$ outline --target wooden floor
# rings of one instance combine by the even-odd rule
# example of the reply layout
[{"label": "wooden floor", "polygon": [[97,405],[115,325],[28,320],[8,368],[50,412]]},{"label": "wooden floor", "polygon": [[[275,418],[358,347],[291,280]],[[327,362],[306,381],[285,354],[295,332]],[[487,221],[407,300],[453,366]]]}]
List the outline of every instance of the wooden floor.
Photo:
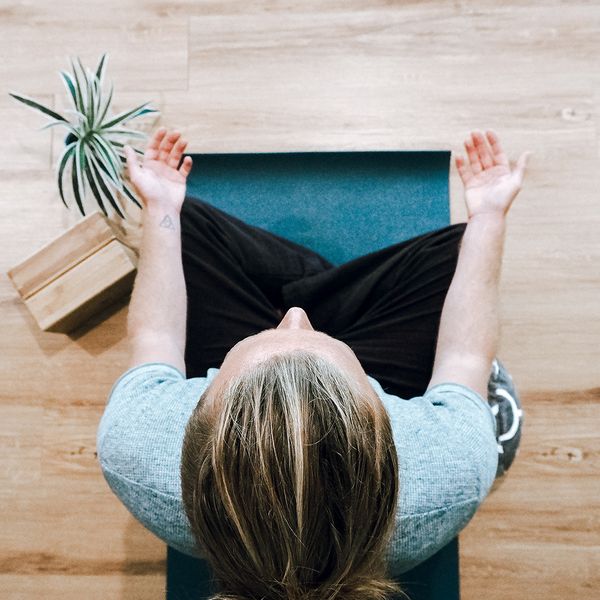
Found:
[{"label": "wooden floor", "polygon": [[[600,6],[598,2],[444,1],[357,0],[245,1],[68,0],[16,2],[0,0],[0,115],[5,143],[0,149],[1,203],[0,301],[2,306],[0,393],[0,597],[10,599],[164,599],[165,545],[135,522],[106,486],[95,457],[95,433],[109,389],[126,366],[126,299],[69,336],[40,331],[6,276],[6,271],[81,218],[62,207],[53,170],[67,133],[62,127],[38,131],[49,119],[8,97],[9,90],[64,110],[66,95],[58,70],[70,70],[68,56],[78,56],[92,69],[104,51],[110,53],[106,77],[115,84],[114,113],[150,101],[161,111],[159,119],[141,118],[131,124],[148,132],[160,124],[180,129],[189,141],[188,152],[366,149],[445,149],[462,153],[465,136],[474,129],[498,131],[511,160],[527,149],[534,151],[523,187],[510,212],[501,288],[502,338],[499,353],[518,385],[527,415],[521,452],[506,483],[489,498],[461,536],[462,588],[465,600],[600,598],[600,102]],[[451,176],[452,222],[466,219],[461,182],[452,163]]]}]

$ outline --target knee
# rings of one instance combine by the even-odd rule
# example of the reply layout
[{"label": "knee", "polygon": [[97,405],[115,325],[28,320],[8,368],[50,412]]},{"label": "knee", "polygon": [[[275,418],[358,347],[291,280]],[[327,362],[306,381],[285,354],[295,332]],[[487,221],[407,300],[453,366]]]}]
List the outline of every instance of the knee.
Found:
[{"label": "knee", "polygon": [[207,210],[208,204],[205,200],[193,194],[187,193],[186,192],[182,206],[182,211],[190,212],[191,211],[200,213]]},{"label": "knee", "polygon": [[181,226],[182,244],[189,240],[193,240],[195,244],[202,242],[214,240],[215,234],[219,229],[215,212],[210,205],[204,200],[194,195],[186,194],[182,205],[180,219]]},{"label": "knee", "polygon": [[196,226],[200,226],[202,227],[213,224],[216,221],[215,216],[215,209],[208,202],[197,196],[186,193],[182,206],[181,213],[181,221],[187,223],[192,223]]}]

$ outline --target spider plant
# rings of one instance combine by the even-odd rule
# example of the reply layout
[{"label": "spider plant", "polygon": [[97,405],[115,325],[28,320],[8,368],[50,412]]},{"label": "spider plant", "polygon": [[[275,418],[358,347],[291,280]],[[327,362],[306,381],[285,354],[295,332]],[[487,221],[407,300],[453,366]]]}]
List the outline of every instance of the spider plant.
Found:
[{"label": "spider plant", "polygon": [[[73,74],[59,71],[74,107],[66,111],[75,114],[75,123],[30,98],[10,92],[10,96],[53,118],[54,122],[44,126],[40,130],[59,125],[64,126],[69,132],[65,140],[65,147],[57,163],[57,175],[59,192],[64,205],[70,209],[65,199],[63,188],[63,173],[70,160],[73,193],[81,214],[85,216],[82,200],[87,194],[86,180],[102,212],[108,216],[103,200],[107,199],[121,218],[125,218],[118,205],[115,192],[120,192],[130,198],[138,207],[143,208],[134,193],[124,180],[124,165],[126,158],[123,148],[129,137],[147,138],[146,134],[122,127],[124,123],[143,115],[160,111],[146,107],[149,102],[114,116],[107,116],[113,93],[113,84],[107,98],[101,93],[107,54],[103,53],[95,73],[83,67],[81,60],[77,57],[81,75],[77,71],[76,66],[70,58]],[[138,154],[143,155],[143,150],[133,148]]]}]

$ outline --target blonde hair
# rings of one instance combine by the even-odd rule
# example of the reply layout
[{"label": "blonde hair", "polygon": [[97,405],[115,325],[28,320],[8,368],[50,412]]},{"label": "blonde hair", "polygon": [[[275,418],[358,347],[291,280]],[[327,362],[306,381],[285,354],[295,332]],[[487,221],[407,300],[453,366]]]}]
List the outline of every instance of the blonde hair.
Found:
[{"label": "blonde hair", "polygon": [[204,392],[187,425],[182,449],[181,474],[183,504],[200,554],[207,559],[220,590],[211,600],[339,599],[350,600],[382,600],[402,591],[399,585],[386,574],[385,551],[394,527],[398,492],[398,461],[389,418],[374,390],[371,396],[359,388],[336,365],[311,352],[300,349],[273,355],[228,381],[212,404],[205,402],[210,387]]}]

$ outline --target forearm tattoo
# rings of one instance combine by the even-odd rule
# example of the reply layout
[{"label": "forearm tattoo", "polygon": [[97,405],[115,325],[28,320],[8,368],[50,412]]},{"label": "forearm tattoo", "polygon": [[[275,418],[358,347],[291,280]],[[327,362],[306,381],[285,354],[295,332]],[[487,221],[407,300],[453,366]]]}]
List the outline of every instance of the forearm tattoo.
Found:
[{"label": "forearm tattoo", "polygon": [[169,215],[167,214],[162,220],[159,224],[160,227],[169,229],[174,230],[176,230],[176,227],[173,221]]}]

